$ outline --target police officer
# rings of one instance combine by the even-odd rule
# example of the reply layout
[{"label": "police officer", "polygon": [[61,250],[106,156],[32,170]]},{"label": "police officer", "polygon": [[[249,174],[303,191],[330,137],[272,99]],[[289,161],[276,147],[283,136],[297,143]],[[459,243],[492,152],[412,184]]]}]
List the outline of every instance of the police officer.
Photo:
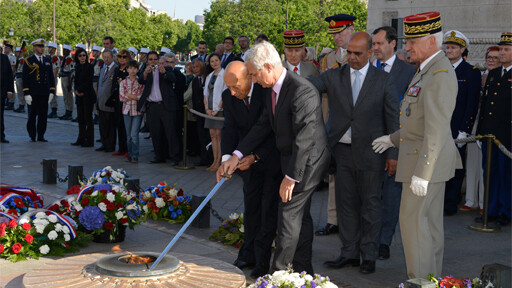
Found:
[{"label": "police officer", "polygon": [[59,117],[59,119],[64,120],[72,120],[72,114],[74,103],[73,104],[72,83],[72,74],[74,70],[74,61],[70,54],[72,48],[70,45],[64,44],[63,47],[63,58],[60,69],[59,74],[58,74],[61,80],[61,87],[63,94],[64,102],[66,111],[64,115]]},{"label": "police officer", "polygon": [[[57,44],[52,42],[49,42],[47,46],[48,46],[48,56],[51,60],[52,66],[55,82],[55,87],[57,87],[58,78],[57,78],[59,70],[61,65],[62,59],[56,54],[57,48]],[[51,111],[48,115],[48,118],[57,118],[57,107],[58,109],[57,97],[52,97],[52,99],[50,99],[50,105]]]},{"label": "police officer", "polygon": [[[25,101],[28,105],[28,112],[27,131],[32,142],[36,142],[36,135],[39,142],[48,142],[44,137],[47,124],[48,103],[49,97],[54,97],[55,93],[55,84],[51,60],[43,55],[45,39],[37,39],[32,42],[34,54],[24,61],[23,68],[23,88]],[[37,129],[36,126],[36,117],[37,119]]]},{"label": "police officer", "polygon": [[15,55],[17,59],[16,61],[15,72],[16,89],[18,102],[18,108],[12,111],[19,113],[25,113],[25,105],[26,103],[24,97],[22,81],[24,58],[24,53],[21,48],[22,47],[16,47]]},{"label": "police officer", "polygon": [[[455,139],[462,139],[466,138],[471,134],[478,109],[480,94],[481,75],[479,69],[467,63],[462,56],[469,46],[469,41],[465,35],[459,31],[455,30],[449,30],[444,36],[445,53],[455,70],[458,82],[458,90],[456,104],[451,120],[451,125],[452,137]],[[445,215],[449,216],[453,215],[457,212],[461,189],[465,173],[465,168],[456,170],[454,178],[450,179],[446,184],[444,207],[444,211]],[[466,157],[466,146],[464,142],[457,144],[464,168],[465,167]]]},{"label": "police officer", "polygon": [[[499,55],[501,66],[490,71],[487,77],[484,87],[480,116],[477,130],[477,134],[483,135],[492,134],[503,144],[508,151],[512,149],[511,141],[511,137],[512,124],[510,107],[512,106],[511,100],[512,64],[512,32],[503,32],[499,44]],[[501,151],[495,145],[492,150],[492,170],[490,182],[489,201],[489,219],[494,220],[500,225],[509,225],[511,217],[511,195],[512,191],[510,177],[511,173],[511,160]],[[488,148],[486,142],[481,143],[482,150],[482,154],[485,155]],[[477,218],[477,222],[482,221],[482,218]],[[486,167],[484,163],[484,176]]]}]

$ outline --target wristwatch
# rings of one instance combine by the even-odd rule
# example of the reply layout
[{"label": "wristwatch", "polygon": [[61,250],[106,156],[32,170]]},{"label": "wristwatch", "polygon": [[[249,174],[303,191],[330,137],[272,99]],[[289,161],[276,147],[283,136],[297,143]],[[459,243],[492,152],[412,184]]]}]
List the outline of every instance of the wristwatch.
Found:
[{"label": "wristwatch", "polygon": [[253,154],[254,158],[254,163],[257,163],[260,159],[261,158],[257,155],[253,153],[250,154]]}]

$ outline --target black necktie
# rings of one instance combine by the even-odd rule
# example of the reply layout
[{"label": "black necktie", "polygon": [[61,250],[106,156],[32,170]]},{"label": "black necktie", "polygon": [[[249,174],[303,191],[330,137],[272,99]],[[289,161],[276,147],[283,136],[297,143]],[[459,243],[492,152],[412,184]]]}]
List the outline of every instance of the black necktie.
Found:
[{"label": "black necktie", "polygon": [[109,71],[109,66],[107,66],[105,71],[103,79],[107,79],[106,78]]},{"label": "black necktie", "polygon": [[248,97],[244,98],[244,102],[247,108],[250,109],[250,104],[249,100],[250,96],[246,96]]},{"label": "black necktie", "polygon": [[381,63],[381,69],[385,71],[385,67],[387,66],[387,63]]}]

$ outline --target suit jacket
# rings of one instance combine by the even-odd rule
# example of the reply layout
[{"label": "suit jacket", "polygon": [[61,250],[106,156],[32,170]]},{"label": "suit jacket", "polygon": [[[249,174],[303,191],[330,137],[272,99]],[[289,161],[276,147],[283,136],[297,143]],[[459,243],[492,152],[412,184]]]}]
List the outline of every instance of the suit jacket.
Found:
[{"label": "suit jacket", "polygon": [[[42,56],[42,63],[40,63],[35,55],[32,55],[24,61],[23,72],[23,87],[24,95],[38,95],[48,97],[50,93],[55,93],[55,81],[53,71],[52,64],[49,58]],[[11,72],[12,75],[12,69]]]},{"label": "suit jacket", "polygon": [[202,80],[201,80],[197,77],[195,77],[192,81],[192,97],[193,109],[199,112],[204,113],[205,113],[204,102],[204,76],[201,76]]},{"label": "suit jacket", "polygon": [[471,134],[478,109],[478,105],[480,97],[481,85],[480,87],[481,79],[481,74],[477,67],[472,66],[464,60],[455,68],[458,84],[458,90],[455,108],[452,115],[451,124],[452,137],[456,139],[460,131]]},{"label": "suit jacket", "polygon": [[102,111],[109,112],[114,112],[115,108],[104,105],[111,95],[112,91],[112,85],[114,72],[117,65],[115,62],[109,70],[107,74],[105,74],[107,65],[103,65],[100,71],[100,74],[98,82],[97,95],[97,101],[98,109]]},{"label": "suit jacket", "polygon": [[14,93],[14,83],[12,70],[9,59],[8,59],[7,55],[3,54],[1,54],[0,59],[0,77],[1,81],[0,86],[0,95],[2,99],[2,100],[7,96],[7,92],[11,92]]},{"label": "suit jacket", "polygon": [[[353,100],[350,75],[350,65],[345,65],[340,68],[330,69],[319,75],[308,78],[321,93],[327,93],[329,106],[330,120],[330,128],[328,132],[329,146],[334,147],[351,126],[351,147],[355,160],[356,168],[363,170],[383,170],[385,157],[374,152],[371,144],[374,139],[384,135],[390,134],[398,129],[398,114],[399,100],[389,74],[370,65],[358,96],[357,101],[354,106]],[[396,151],[389,150],[385,153],[386,158],[394,158]]]},{"label": "suit jacket", "polygon": [[494,134],[509,150],[511,146],[511,133],[512,129],[511,114],[511,110],[512,105],[511,100],[511,89],[512,69],[510,70],[502,76],[501,75],[503,67],[501,66],[490,71],[485,83],[484,87],[480,114],[480,118],[478,123],[477,134],[483,135],[488,134]]},{"label": "suit jacket", "polygon": [[[191,62],[192,61],[199,57],[199,54],[195,54],[197,55],[193,55],[191,58]],[[205,61],[207,56],[209,55],[207,54],[204,55],[203,63]]]},{"label": "suit jacket", "polygon": [[319,95],[315,88],[305,79],[293,73],[288,72],[285,77],[275,109],[275,116],[272,112],[272,104],[271,89],[265,95],[265,109],[258,121],[238,146],[238,150],[244,155],[251,153],[274,131],[277,149],[280,153],[282,173],[300,182],[295,185],[294,192],[306,191],[316,186],[322,178],[328,163],[327,139],[322,117]]},{"label": "suit jacket", "polygon": [[401,104],[400,119],[401,129],[391,135],[391,140],[399,149],[398,165],[396,176],[396,182],[410,182],[413,175],[434,183],[445,182],[454,176],[455,169],[462,168],[461,160],[453,140],[449,123],[454,109],[457,95],[457,82],[454,68],[442,51],[434,57],[420,72],[415,75]]},{"label": "suit jacket", "polygon": [[96,102],[96,94],[93,87],[94,68],[93,64],[85,63],[84,65],[78,64],[75,70],[74,85],[74,89],[80,93],[84,93],[84,96],[75,96],[75,103],[78,103],[79,101],[83,101],[83,103],[92,104]]},{"label": "suit jacket", "polygon": [[[319,71],[315,65],[310,62],[306,62],[302,61],[300,63],[300,76],[304,77],[305,78],[309,76],[318,75],[319,73]],[[293,73],[293,72],[290,68],[286,60],[283,61],[283,66],[289,71]]]},{"label": "suit jacket", "polygon": [[[265,105],[265,97],[271,88],[263,88],[258,84],[254,84],[250,100],[250,109],[246,106],[244,101],[232,96],[231,92],[228,88],[223,92],[222,96],[224,116],[224,125],[222,129],[221,148],[221,155],[230,154],[236,149],[238,145],[256,123],[263,113]],[[270,170],[274,173],[280,171],[279,158],[279,154],[276,148],[274,134],[270,133],[262,143],[250,151],[260,157],[260,161],[252,166],[258,168]],[[241,176],[244,177],[245,171],[240,171]]]},{"label": "suit jacket", "polygon": [[[225,69],[229,63],[233,61],[235,58],[236,56],[232,51],[227,58],[224,62],[225,63],[222,63],[221,67]],[[222,56],[224,55],[220,55],[221,57],[221,62],[222,60]]]},{"label": "suit jacket", "polygon": [[175,94],[177,98],[177,105],[181,110],[179,111],[182,111],[184,103],[184,95],[186,88],[186,79],[185,75],[178,69],[176,67],[173,71],[176,79],[173,85],[173,89]]},{"label": "suit jacket", "polygon": [[[173,90],[173,84],[176,80],[175,74],[173,71],[172,67],[165,67],[166,74],[158,73],[159,77],[159,87],[161,94],[164,107],[167,111],[176,111],[181,107],[178,107],[178,100]],[[147,99],[151,93],[153,82],[153,73],[149,73],[146,80],[144,77],[140,77],[138,80],[140,84],[145,85],[142,95],[138,103],[137,110],[141,112],[145,111],[145,107],[148,103]]]}]

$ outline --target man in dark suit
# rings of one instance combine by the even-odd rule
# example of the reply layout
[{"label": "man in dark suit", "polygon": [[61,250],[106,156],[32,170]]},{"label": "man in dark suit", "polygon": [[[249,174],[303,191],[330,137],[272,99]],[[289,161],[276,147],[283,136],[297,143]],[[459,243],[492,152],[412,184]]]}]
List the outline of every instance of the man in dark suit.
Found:
[{"label": "man in dark suit", "polygon": [[[452,30],[445,33],[443,43],[445,47],[446,56],[454,67],[458,82],[458,88],[456,104],[450,123],[453,139],[462,139],[466,138],[471,134],[477,113],[480,96],[480,91],[481,75],[479,69],[467,63],[462,56],[470,42],[465,35],[456,30]],[[465,143],[458,143],[457,147],[462,160],[463,168],[455,170],[455,176],[446,183],[444,205],[444,214],[450,216],[457,213],[463,180],[465,175],[466,155],[466,147]]]},{"label": "man in dark suit", "polygon": [[[174,144],[178,143],[178,150],[183,151],[182,133],[184,126],[184,117],[183,113],[184,99],[184,95],[186,88],[186,78],[184,74],[177,68],[175,68],[177,59],[175,54],[171,52],[171,53],[166,54],[165,66],[171,69],[175,76],[175,82],[171,85],[177,100],[178,110],[171,112],[176,114],[177,123],[176,127],[176,131],[172,133],[172,137],[177,137],[177,141],[173,141]],[[176,161],[181,160],[181,156],[177,156]]]},{"label": "man in dark suit", "polygon": [[369,61],[372,51],[372,43],[370,35],[365,32],[357,32],[351,37],[347,50],[349,64],[335,69],[331,69],[319,75],[309,78],[319,91],[328,95],[330,122],[328,133],[328,139],[337,167],[335,178],[335,196],[342,251],[337,260],[325,262],[328,266],[338,268],[348,265],[360,266],[360,273],[374,273],[381,225],[381,190],[386,158],[390,159],[391,153],[383,157],[373,152],[371,143],[376,135],[384,135],[398,129],[398,108],[399,104],[395,89],[388,74],[370,65]]},{"label": "man in dark suit", "polygon": [[[256,265],[251,274],[254,279],[269,273],[272,244],[275,237],[277,226],[277,213],[279,196],[278,192],[282,176],[280,166],[275,160],[279,158],[279,153],[276,148],[274,134],[270,133],[262,143],[240,161],[237,172],[243,178],[244,204],[244,243],[241,247],[234,265],[240,268]],[[222,129],[221,148],[224,160],[227,160],[260,117],[264,109],[265,97],[269,92],[270,88],[263,88],[258,84],[254,84],[243,62],[239,61],[234,61],[227,66],[224,79],[228,88],[223,92],[222,96],[225,122]],[[219,168],[218,173],[222,175],[223,168]]]},{"label": "man in dark suit", "polygon": [[241,35],[238,39],[238,43],[241,50],[241,53],[240,53],[236,56],[241,59],[243,60],[241,61],[245,61],[245,58],[248,53],[249,53],[250,49],[250,41],[249,37],[245,35]]},{"label": "man in dark suit", "polygon": [[113,75],[117,65],[114,61],[114,55],[111,49],[105,48],[103,52],[103,58],[104,64],[100,70],[98,82],[96,106],[99,114],[99,129],[102,146],[96,149],[96,151],[114,152],[116,144],[115,108],[112,103],[107,102],[112,95]]},{"label": "man in dark suit", "polygon": [[[416,71],[416,67],[398,59],[395,55],[397,39],[397,34],[395,29],[389,26],[385,26],[376,29],[372,34],[372,40],[373,52],[376,59],[373,64],[378,68],[389,73],[391,82],[393,83],[396,90],[394,94],[396,98],[401,100],[409,85]],[[382,260],[390,258],[390,252],[389,248],[398,222],[402,188],[402,184],[395,181],[395,174],[397,165],[398,153],[398,149],[392,148],[385,168],[384,181],[382,191],[382,225],[380,235],[378,258]]]},{"label": "man in dark suit", "polygon": [[[23,70],[23,85],[24,97],[28,105],[28,111],[27,130],[32,142],[36,142],[36,134],[38,142],[48,142],[44,137],[47,125],[48,105],[49,96],[54,97],[55,91],[55,82],[51,60],[43,56],[45,39],[37,39],[32,42],[34,54],[27,59],[24,63]],[[37,119],[37,129],[36,126],[36,117]]]},{"label": "man in dark suit", "polygon": [[280,153],[281,170],[285,176],[282,180],[279,192],[281,198],[278,215],[278,228],[275,254],[273,259],[272,270],[285,270],[290,264],[295,271],[305,271],[313,276],[313,269],[311,261],[312,254],[313,226],[310,210],[311,196],[316,187],[320,182],[326,170],[330,155],[327,146],[327,139],[321,112],[320,97],[311,83],[297,75],[290,73],[283,67],[278,53],[273,45],[265,41],[252,47],[246,58],[246,63],[248,70],[254,81],[266,88],[273,87],[265,97],[265,109],[258,121],[244,138],[231,158],[221,166],[225,169],[219,173],[233,173],[243,156],[251,153],[265,140],[270,133],[274,132],[277,149]]},{"label": "man in dark suit", "polygon": [[1,81],[0,85],[1,113],[0,117],[1,125],[1,138],[0,143],[10,143],[5,137],[4,112],[6,100],[13,97],[14,87],[14,82],[12,70],[8,56],[4,54],[0,54],[0,69]]},{"label": "man in dark suit", "polygon": [[225,69],[230,62],[234,60],[235,56],[236,55],[232,52],[234,45],[234,41],[233,37],[229,36],[225,38],[223,43],[224,45],[224,53],[222,54],[221,61],[221,67]]},{"label": "man in dark suit", "polygon": [[173,135],[177,129],[177,124],[176,113],[179,108],[177,98],[173,91],[172,86],[176,79],[172,68],[157,64],[159,60],[157,51],[152,51],[148,53],[148,66],[144,72],[142,77],[138,79],[139,83],[145,85],[142,95],[138,103],[138,110],[146,113],[147,121],[155,152],[155,158],[149,163],[164,163],[168,155],[171,159],[173,167],[178,164],[180,153],[178,139],[177,135]]},{"label": "man in dark suit", "polygon": [[204,62],[206,61],[207,53],[207,42],[202,40],[198,42],[197,54],[191,57],[191,61],[195,61],[194,60],[199,58],[200,59]]},{"label": "man in dark suit", "polygon": [[[193,60],[193,70],[196,77],[192,81],[192,99],[193,109],[201,113],[205,114],[204,101],[204,83],[205,79],[204,74],[205,66],[204,62],[200,59]],[[205,118],[196,116],[196,130],[197,136],[199,140],[200,150],[200,159],[196,166],[209,166],[211,163],[213,155],[210,157],[206,147],[211,141],[210,135],[208,129],[204,127],[205,122]]]}]

